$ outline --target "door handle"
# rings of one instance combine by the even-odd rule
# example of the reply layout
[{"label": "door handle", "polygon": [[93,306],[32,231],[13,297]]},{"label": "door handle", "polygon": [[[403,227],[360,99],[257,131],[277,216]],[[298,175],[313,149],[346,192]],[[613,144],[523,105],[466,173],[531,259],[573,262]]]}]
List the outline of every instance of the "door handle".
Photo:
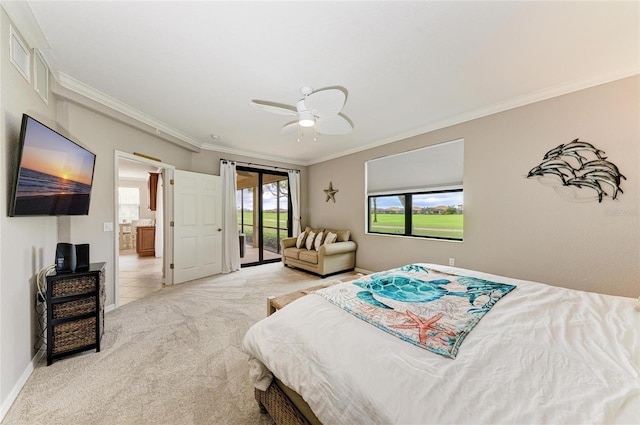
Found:
[{"label": "door handle", "polygon": [[217,231],[220,232],[222,231],[222,228],[218,228]]}]

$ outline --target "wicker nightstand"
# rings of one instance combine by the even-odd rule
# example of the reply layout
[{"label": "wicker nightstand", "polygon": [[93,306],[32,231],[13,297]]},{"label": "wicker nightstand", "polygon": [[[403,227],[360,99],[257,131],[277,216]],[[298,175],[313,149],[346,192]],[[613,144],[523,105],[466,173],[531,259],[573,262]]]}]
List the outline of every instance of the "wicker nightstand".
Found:
[{"label": "wicker nightstand", "polygon": [[104,329],[105,275],[105,263],[92,263],[87,271],[71,273],[60,273],[46,277],[47,281],[46,301],[47,305],[47,365],[51,364],[53,359],[95,348],[96,352],[100,352],[100,342]]}]

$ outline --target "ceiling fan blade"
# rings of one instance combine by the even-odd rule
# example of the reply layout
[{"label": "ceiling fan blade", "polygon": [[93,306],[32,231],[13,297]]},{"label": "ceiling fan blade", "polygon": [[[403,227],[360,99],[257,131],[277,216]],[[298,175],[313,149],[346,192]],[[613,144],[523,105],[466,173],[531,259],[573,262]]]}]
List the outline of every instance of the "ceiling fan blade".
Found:
[{"label": "ceiling fan blade", "polygon": [[298,121],[294,121],[286,124],[282,127],[281,132],[282,135],[288,135],[292,134],[296,132],[298,128]]},{"label": "ceiling fan blade", "polygon": [[339,89],[326,89],[324,90],[320,90],[312,93],[303,99],[307,110],[311,111],[316,117],[323,117],[337,115],[342,109],[346,100],[346,93]]},{"label": "ceiling fan blade", "polygon": [[353,125],[349,119],[345,116],[341,114],[331,116],[318,118],[316,122],[316,131],[321,134],[330,135],[344,135],[349,133],[352,131]]},{"label": "ceiling fan blade", "polygon": [[270,112],[282,115],[297,116],[297,111],[295,107],[289,105],[273,102],[253,99],[249,104],[260,109]]}]

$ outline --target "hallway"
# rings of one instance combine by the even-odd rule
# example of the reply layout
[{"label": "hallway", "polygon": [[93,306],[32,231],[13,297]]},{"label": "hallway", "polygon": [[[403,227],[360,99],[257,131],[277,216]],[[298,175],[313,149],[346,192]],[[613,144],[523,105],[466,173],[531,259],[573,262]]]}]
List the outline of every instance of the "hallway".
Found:
[{"label": "hallway", "polygon": [[139,257],[134,249],[120,251],[119,259],[119,305],[121,306],[150,294],[159,290],[163,287],[162,278],[162,263],[163,259],[150,256],[146,257]]}]

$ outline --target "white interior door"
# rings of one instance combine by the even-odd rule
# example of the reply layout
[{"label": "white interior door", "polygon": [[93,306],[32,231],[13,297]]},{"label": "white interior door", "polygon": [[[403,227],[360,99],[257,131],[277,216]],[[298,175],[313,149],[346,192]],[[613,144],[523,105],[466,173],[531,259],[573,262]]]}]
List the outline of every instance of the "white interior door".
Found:
[{"label": "white interior door", "polygon": [[174,170],[174,264],[173,273],[174,283],[180,283],[191,280],[220,273],[222,257],[222,213],[221,176]]}]

